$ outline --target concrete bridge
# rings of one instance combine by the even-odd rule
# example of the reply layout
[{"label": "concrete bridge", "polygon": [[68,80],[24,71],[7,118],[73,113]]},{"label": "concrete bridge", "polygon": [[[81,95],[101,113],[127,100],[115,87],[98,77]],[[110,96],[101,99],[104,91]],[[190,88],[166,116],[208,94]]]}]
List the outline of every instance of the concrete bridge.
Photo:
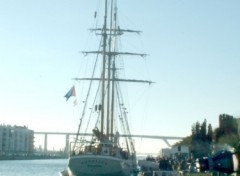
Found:
[{"label": "concrete bridge", "polygon": [[[70,136],[76,136],[77,133],[65,132],[34,132],[34,134],[40,135],[44,135],[44,152],[47,152],[48,140],[48,135],[65,135],[65,150],[66,152],[69,151],[69,142]],[[184,137],[171,136],[167,136],[149,135],[131,135],[131,137],[136,138],[140,138],[157,139],[162,140],[170,147],[171,147],[170,142],[169,144],[168,140],[180,140]],[[80,135],[91,136],[92,136],[92,133],[80,133]],[[122,134],[124,135],[120,135],[120,137],[129,137],[129,135],[128,135]]]}]

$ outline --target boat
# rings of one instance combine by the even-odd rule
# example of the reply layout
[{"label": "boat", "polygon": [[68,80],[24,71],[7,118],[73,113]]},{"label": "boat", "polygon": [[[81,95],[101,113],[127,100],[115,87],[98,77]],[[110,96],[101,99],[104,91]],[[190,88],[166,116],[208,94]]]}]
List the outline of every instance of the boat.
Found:
[{"label": "boat", "polygon": [[149,155],[144,159],[138,160],[138,164],[140,168],[139,176],[153,176],[151,175],[158,176],[178,176],[181,174],[177,171],[174,171],[172,167],[172,165],[169,159],[165,158],[156,157],[156,158]]},{"label": "boat", "polygon": [[159,163],[158,159],[157,159],[154,157],[149,155],[144,159],[139,159],[138,162],[138,166],[139,166],[141,171],[145,173],[148,172],[146,173],[151,173],[151,176],[153,171],[158,171],[159,169]]},{"label": "boat", "polygon": [[[125,176],[136,175],[138,170],[136,154],[134,143],[131,134],[128,121],[128,114],[124,103],[124,99],[121,90],[121,84],[130,82],[135,83],[144,83],[151,84],[152,82],[148,80],[131,79],[121,78],[118,73],[124,68],[118,66],[122,61],[122,57],[126,55],[130,56],[145,57],[147,54],[128,52],[120,52],[118,49],[118,38],[122,36],[126,33],[138,33],[142,32],[137,30],[121,29],[121,28],[118,22],[118,11],[116,0],[105,0],[103,6],[104,8],[103,23],[102,27],[98,27],[91,29],[100,39],[100,45],[96,51],[84,51],[83,53],[88,56],[96,56],[91,72],[90,77],[74,78],[74,80],[88,86],[82,108],[82,113],[80,116],[80,121],[78,127],[77,134],[74,141],[70,143],[70,153],[68,165],[66,169],[59,174],[63,176]],[[71,96],[76,95],[75,87],[73,87],[65,96],[67,99]],[[88,132],[85,127],[89,128],[90,124],[94,124],[91,132]],[[93,120],[91,122],[85,119],[86,125],[83,125],[84,117]],[[98,76],[96,70],[100,70]],[[95,91],[95,93],[90,93],[91,91]],[[91,112],[87,115],[87,111]],[[93,16],[96,17],[97,13]],[[100,69],[97,69],[99,65]]]}]

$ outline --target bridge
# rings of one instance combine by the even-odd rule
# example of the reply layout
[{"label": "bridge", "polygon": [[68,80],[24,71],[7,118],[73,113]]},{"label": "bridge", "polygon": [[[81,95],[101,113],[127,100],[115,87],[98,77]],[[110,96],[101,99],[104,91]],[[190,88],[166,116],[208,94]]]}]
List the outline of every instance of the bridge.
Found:
[{"label": "bridge", "polygon": [[[77,134],[78,133],[66,132],[34,132],[34,134],[39,135],[44,135],[44,152],[47,152],[48,140],[48,135],[65,135],[65,152],[69,151],[69,146],[70,136],[76,136]],[[167,146],[171,147],[170,142],[169,144],[168,140],[179,140],[183,139],[183,137],[171,136],[167,136],[149,135],[128,135],[122,134],[124,135],[120,135],[120,137],[127,137],[131,136],[133,138],[141,138],[156,139],[163,140]],[[78,135],[92,136],[92,133],[81,133]]]}]

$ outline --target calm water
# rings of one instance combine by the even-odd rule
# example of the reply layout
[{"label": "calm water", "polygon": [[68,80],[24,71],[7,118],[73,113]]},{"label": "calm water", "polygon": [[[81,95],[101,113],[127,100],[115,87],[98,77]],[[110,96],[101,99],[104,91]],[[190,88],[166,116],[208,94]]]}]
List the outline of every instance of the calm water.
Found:
[{"label": "calm water", "polygon": [[58,160],[26,160],[0,161],[0,176],[58,176],[58,173],[66,168],[68,161],[67,159],[60,159]]}]

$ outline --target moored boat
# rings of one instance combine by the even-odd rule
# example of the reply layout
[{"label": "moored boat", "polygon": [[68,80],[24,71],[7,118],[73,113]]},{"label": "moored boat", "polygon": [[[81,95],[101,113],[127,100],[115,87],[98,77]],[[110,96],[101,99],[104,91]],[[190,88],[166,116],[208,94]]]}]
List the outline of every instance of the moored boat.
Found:
[{"label": "moored boat", "polygon": [[[117,4],[115,0],[105,0],[104,7],[104,11],[103,26],[99,28],[91,29],[95,34],[101,38],[99,48],[97,51],[92,51],[82,52],[86,55],[96,55],[95,63],[93,61],[93,70],[90,71],[90,77],[78,78],[74,78],[74,80],[82,82],[88,82],[88,87],[84,99],[84,104],[82,108],[82,112],[75,140],[70,145],[70,154],[68,168],[60,173],[63,176],[129,176],[137,173],[137,164],[135,147],[132,138],[128,122],[127,111],[125,105],[123,96],[120,87],[120,83],[126,82],[141,83],[146,83],[151,84],[152,82],[147,80],[127,79],[119,77],[119,72],[124,68],[120,68],[122,56],[126,55],[143,57],[146,55],[141,53],[123,52],[118,51],[118,38],[127,32],[133,33],[134,32],[139,33],[140,31],[121,29],[118,20]],[[71,96],[76,95],[75,88],[74,86],[65,96],[67,99]],[[93,126],[91,134],[89,137],[87,132],[91,123]],[[83,126],[83,122],[86,117],[88,118],[85,125]],[[90,96],[92,91],[95,91],[94,96]],[[99,75],[96,74],[96,70],[100,71]],[[87,114],[87,110],[90,106],[89,114]],[[120,133],[124,135],[124,138],[121,137]],[[83,131],[84,126],[87,128]],[[100,59],[102,63],[98,63]],[[95,12],[95,17],[98,15]],[[93,88],[95,84],[95,89]]]}]

